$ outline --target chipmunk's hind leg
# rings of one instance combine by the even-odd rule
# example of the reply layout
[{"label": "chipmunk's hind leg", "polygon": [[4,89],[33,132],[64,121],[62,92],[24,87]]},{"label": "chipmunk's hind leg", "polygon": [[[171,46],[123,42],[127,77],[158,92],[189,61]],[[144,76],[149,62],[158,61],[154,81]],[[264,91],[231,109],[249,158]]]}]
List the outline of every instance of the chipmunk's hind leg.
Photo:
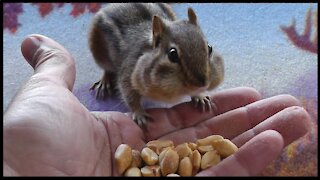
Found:
[{"label": "chipmunk's hind leg", "polygon": [[107,71],[106,70],[103,74],[102,78],[98,81],[93,84],[90,89],[91,90],[96,90],[96,99],[100,99],[100,100],[104,99],[109,96],[113,96],[115,94],[116,90],[116,78],[115,74]]}]

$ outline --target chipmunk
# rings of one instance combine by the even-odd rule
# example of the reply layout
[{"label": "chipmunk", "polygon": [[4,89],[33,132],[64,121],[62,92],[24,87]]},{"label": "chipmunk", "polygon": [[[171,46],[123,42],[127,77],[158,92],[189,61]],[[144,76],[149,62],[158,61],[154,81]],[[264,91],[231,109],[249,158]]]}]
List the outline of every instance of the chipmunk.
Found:
[{"label": "chipmunk", "polygon": [[174,102],[186,95],[190,95],[192,100],[196,105],[200,104],[203,110],[212,108],[212,103],[209,97],[204,94],[204,91],[211,90],[216,87],[222,82],[224,75],[224,65],[222,57],[213,51],[212,47],[206,39],[197,21],[197,17],[192,8],[188,8],[188,20],[177,20],[174,12],[170,5],[163,3],[116,3],[108,5],[97,12],[93,19],[89,34],[89,46],[96,63],[105,71],[100,81],[94,83],[90,89],[96,89],[96,97],[100,99],[119,91],[122,98],[131,111],[133,120],[141,127],[145,127],[148,120],[153,118],[143,109],[140,101],[142,97],[146,97],[165,102]]}]

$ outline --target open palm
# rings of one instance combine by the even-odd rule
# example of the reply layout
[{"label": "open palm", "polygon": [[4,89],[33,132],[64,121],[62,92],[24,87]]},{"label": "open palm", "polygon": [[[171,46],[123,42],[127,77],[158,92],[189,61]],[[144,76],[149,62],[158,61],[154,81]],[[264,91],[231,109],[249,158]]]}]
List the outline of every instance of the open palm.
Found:
[{"label": "open palm", "polygon": [[216,166],[202,171],[197,175],[220,175],[225,176],[238,175],[257,175],[273,160],[277,157],[285,146],[308,132],[310,125],[310,120],[306,111],[299,106],[299,102],[294,97],[287,95],[281,95],[261,100],[258,92],[250,88],[237,88],[222,91],[210,96],[216,106],[212,111],[204,113],[193,107],[191,103],[183,103],[168,109],[160,108],[147,110],[153,118],[149,123],[146,131],[142,131],[127,114],[116,112],[89,112],[72,93],[75,76],[75,66],[73,58],[61,45],[49,38],[39,35],[31,35],[22,44],[22,53],[31,66],[35,69],[35,73],[20,90],[4,114],[4,163],[4,175],[43,175],[47,176],[64,175],[82,176],[87,175],[103,175],[107,176],[118,175],[113,158],[115,150],[119,144],[124,143],[129,144],[133,149],[141,150],[147,141],[158,139],[170,139],[176,144],[193,141],[214,134],[219,134],[226,138],[230,139],[240,148],[238,152],[224,160]]}]

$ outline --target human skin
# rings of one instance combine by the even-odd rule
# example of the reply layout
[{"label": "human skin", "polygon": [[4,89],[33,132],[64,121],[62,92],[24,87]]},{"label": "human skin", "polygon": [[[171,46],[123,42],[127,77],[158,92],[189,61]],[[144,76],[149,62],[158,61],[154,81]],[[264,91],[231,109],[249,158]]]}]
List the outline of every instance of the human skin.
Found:
[{"label": "human skin", "polygon": [[214,134],[218,134],[229,139],[239,147],[239,151],[225,159],[215,166],[199,172],[196,176],[257,176],[268,164],[279,156],[285,146],[308,133],[310,129],[310,117],[297,99],[290,95],[280,95],[264,99],[255,89],[244,87],[223,90],[210,95],[216,107],[212,110],[204,113],[193,107],[191,102],[182,103],[171,108],[156,108],[146,110],[154,119],[149,122],[146,130],[140,129],[130,117],[130,113],[126,114],[118,112],[89,112],[72,93],[76,72],[74,59],[66,49],[53,40],[44,36],[35,34],[29,36],[22,42],[21,51],[26,60],[34,69],[34,73],[30,78],[21,88],[12,101],[4,114],[3,131],[3,166],[4,176],[118,176],[113,155],[118,145],[124,143],[129,145],[134,149],[141,150],[147,141],[158,139],[171,139],[176,144],[193,141]]}]

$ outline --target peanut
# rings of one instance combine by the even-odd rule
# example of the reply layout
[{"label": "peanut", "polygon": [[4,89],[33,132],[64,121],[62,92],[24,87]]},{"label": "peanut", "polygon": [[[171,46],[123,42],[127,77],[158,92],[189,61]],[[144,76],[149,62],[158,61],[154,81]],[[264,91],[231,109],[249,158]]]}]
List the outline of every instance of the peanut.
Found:
[{"label": "peanut", "polygon": [[192,162],[193,167],[192,170],[192,175],[198,174],[196,173],[199,171],[201,164],[201,155],[198,150],[194,150],[192,154],[193,155]]},{"label": "peanut", "polygon": [[191,161],[189,157],[184,157],[180,162],[178,171],[180,176],[191,176],[192,174],[192,166],[193,168]]},{"label": "peanut", "polygon": [[204,154],[209,151],[213,151],[214,149],[212,145],[200,145],[202,146],[198,146],[198,151],[202,154]]},{"label": "peanut", "polygon": [[141,173],[143,177],[153,177],[154,175],[152,171],[148,166],[145,166],[141,168]]},{"label": "peanut", "polygon": [[175,173],[177,171],[179,163],[179,156],[176,151],[172,150],[173,149],[168,149],[165,153],[163,158],[161,162],[160,163],[160,167],[162,175],[163,176],[165,176],[171,173]]},{"label": "peanut", "polygon": [[210,167],[215,165],[219,163],[221,160],[220,156],[218,155],[216,151],[210,151],[206,152],[202,157],[201,162],[201,169],[203,170]]},{"label": "peanut", "polygon": [[177,146],[176,147],[175,149],[179,156],[179,158],[180,160],[184,158],[185,157],[190,156],[192,153],[192,151],[188,145],[188,143],[184,143],[182,144],[181,144]]},{"label": "peanut", "polygon": [[161,162],[165,154],[165,153],[168,149],[172,149],[172,147],[166,147],[168,148],[164,148],[159,155],[159,162]]},{"label": "peanut", "polygon": [[141,176],[141,172],[139,168],[135,167],[130,167],[132,168],[127,169],[124,175],[124,176],[131,177],[140,177]]},{"label": "peanut", "polygon": [[211,135],[207,137],[202,139],[198,139],[196,142],[197,146],[200,146],[211,145],[211,144],[213,141],[223,139],[223,137],[219,135]]},{"label": "peanut", "polygon": [[222,160],[238,151],[238,147],[229,140],[219,135],[211,135],[201,139],[199,139],[195,142],[187,142],[175,146],[171,140],[155,140],[148,142],[141,152],[133,149],[126,144],[120,144],[116,150],[115,155],[115,161],[119,174],[126,176],[143,176],[147,177],[166,176],[170,177],[183,176],[195,176],[200,171],[216,165]]},{"label": "peanut", "polygon": [[190,142],[188,144],[189,148],[193,151],[197,149],[197,144]]},{"label": "peanut", "polygon": [[168,174],[167,177],[180,177],[180,175],[172,173],[170,174]]},{"label": "peanut", "polygon": [[144,161],[147,165],[155,165],[158,161],[158,156],[154,151],[147,147],[145,147],[141,152],[141,156]]},{"label": "peanut", "polygon": [[140,168],[142,164],[142,160],[140,152],[137,150],[132,150],[132,161],[130,167],[136,167]]},{"label": "peanut", "polygon": [[161,176],[160,167],[159,165],[155,165],[151,166],[145,166],[142,168],[141,169],[142,176],[147,177],[159,177]]},{"label": "peanut", "polygon": [[132,160],[132,151],[131,147],[126,144],[120,144],[116,150],[115,155],[115,160],[118,171],[121,175],[130,165]]},{"label": "peanut", "polygon": [[229,140],[227,139],[221,139],[223,140],[219,140],[212,142],[212,144],[213,148],[217,150],[217,151],[220,155],[220,156],[224,158],[229,156],[233,154],[237,151],[238,151],[238,147]]},{"label": "peanut", "polygon": [[150,141],[146,144],[146,148],[147,147],[151,149],[159,155],[161,153],[162,149],[168,147],[172,147],[174,145],[172,141],[170,140],[152,140],[154,141]]}]

